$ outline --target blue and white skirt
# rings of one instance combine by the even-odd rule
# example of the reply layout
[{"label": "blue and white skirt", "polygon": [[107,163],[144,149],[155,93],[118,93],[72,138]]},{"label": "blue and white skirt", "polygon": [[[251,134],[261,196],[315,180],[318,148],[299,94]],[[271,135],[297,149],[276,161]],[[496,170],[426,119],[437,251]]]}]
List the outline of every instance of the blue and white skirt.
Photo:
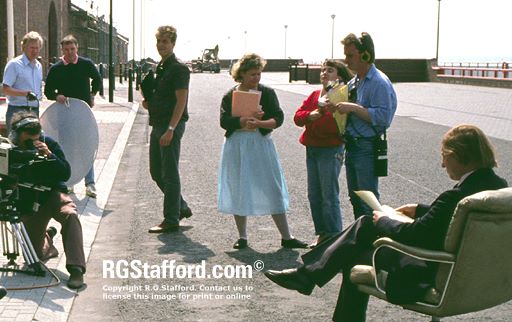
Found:
[{"label": "blue and white skirt", "polygon": [[221,213],[245,216],[252,216],[278,214],[287,213],[289,202],[288,191],[282,170],[275,147],[270,135],[263,136],[259,131],[235,131],[230,137],[226,138],[222,149],[218,181],[218,209]]}]

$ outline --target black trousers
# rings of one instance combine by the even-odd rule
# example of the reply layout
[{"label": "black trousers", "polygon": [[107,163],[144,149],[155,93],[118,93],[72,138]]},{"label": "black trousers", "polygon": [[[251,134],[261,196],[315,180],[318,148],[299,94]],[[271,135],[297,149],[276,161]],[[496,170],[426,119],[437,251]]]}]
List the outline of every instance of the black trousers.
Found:
[{"label": "black trousers", "polygon": [[[380,237],[373,223],[372,216],[361,216],[342,232],[326,241],[302,256],[304,266],[299,268],[299,272],[305,275],[317,285],[321,287],[327,283],[339,273],[343,272],[343,279],[336,306],[332,321],[365,321],[369,295],[358,291],[357,286],[350,281],[350,272],[353,266],[360,264],[371,265],[374,250],[373,242]],[[379,270],[384,270],[388,272],[386,287],[386,294],[390,302],[397,304],[412,303],[422,298],[433,282],[437,266],[429,264],[423,261],[400,253],[384,247],[376,256],[376,264]]]},{"label": "black trousers", "polygon": [[327,283],[341,271],[343,274],[343,280],[336,307],[333,317],[333,321],[365,321],[366,315],[366,311],[369,298],[367,294],[358,291],[356,286],[350,280],[350,271],[352,267],[358,264],[370,264],[373,251],[373,243],[378,237],[374,224],[371,216],[361,216],[341,233],[327,240],[311,251],[302,256],[304,266],[299,268],[299,272],[304,274],[310,278],[315,284],[321,287]]}]

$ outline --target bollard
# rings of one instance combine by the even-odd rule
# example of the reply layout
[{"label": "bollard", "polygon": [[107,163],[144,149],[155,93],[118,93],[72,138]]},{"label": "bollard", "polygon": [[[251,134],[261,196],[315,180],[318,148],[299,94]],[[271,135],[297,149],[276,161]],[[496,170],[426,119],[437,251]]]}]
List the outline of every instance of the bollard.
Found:
[{"label": "bollard", "polygon": [[136,90],[139,90],[140,87],[139,87],[141,83],[141,66],[138,66],[136,70],[137,75],[136,76]]},{"label": "bollard", "polygon": [[120,62],[119,67],[119,80],[120,84],[123,84],[123,66]]},{"label": "bollard", "polygon": [[115,80],[115,72],[114,74],[115,65],[113,64],[111,64],[108,69],[109,81],[109,102],[111,102],[111,104],[114,100]]},{"label": "bollard", "polygon": [[128,69],[128,102],[133,102],[133,79],[132,68]]},{"label": "bollard", "polygon": [[[102,79],[102,83],[103,82],[104,74],[104,68],[103,63],[100,63],[99,66],[99,72]],[[104,91],[103,86],[101,86],[99,92],[99,94],[102,98],[104,95]]]}]

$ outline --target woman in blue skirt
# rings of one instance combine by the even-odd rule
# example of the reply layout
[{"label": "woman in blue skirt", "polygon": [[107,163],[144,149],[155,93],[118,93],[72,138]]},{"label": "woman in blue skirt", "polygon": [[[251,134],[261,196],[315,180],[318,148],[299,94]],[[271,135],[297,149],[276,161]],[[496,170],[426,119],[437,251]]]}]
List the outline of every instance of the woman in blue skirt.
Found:
[{"label": "woman in blue skirt", "polygon": [[[226,130],[220,165],[218,185],[218,208],[221,213],[233,214],[240,237],[233,247],[237,249],[247,248],[247,216],[271,215],[282,237],[281,246],[288,248],[306,248],[307,244],[296,239],[291,235],[287,221],[286,212],[288,208],[288,193],[286,184],[278,158],[277,153],[270,134],[272,130],[282,125],[284,117],[274,90],[260,84],[261,74],[266,62],[259,56],[255,54],[245,54],[232,68],[231,75],[238,84],[227,92],[222,99],[220,118],[221,127]],[[252,112],[250,116],[233,116],[232,111],[233,91],[254,92],[261,94],[259,104],[262,110]]]}]

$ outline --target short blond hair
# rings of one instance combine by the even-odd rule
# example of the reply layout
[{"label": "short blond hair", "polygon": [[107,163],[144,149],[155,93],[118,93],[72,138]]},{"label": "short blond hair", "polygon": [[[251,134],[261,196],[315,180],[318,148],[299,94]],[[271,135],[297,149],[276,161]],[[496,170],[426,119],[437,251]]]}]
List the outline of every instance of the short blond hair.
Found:
[{"label": "short blond hair", "polygon": [[242,74],[248,71],[248,70],[257,68],[258,69],[263,70],[266,64],[266,62],[263,58],[258,55],[254,53],[249,53],[244,55],[241,59],[236,62],[233,66],[230,73],[233,78],[236,82],[242,82],[243,78]]},{"label": "short blond hair", "polygon": [[24,36],[21,42],[22,47],[25,48],[30,42],[34,41],[38,41],[40,46],[42,47],[43,43],[43,39],[39,33],[34,31],[31,31],[24,35]]},{"label": "short blond hair", "polygon": [[157,30],[156,35],[155,33],[156,38],[168,37],[171,41],[173,43],[175,43],[177,39],[177,30],[175,27],[168,25],[164,25],[166,26],[160,26]]},{"label": "short blond hair", "polygon": [[473,165],[479,168],[492,168],[497,166],[495,155],[494,148],[490,141],[481,129],[473,125],[461,124],[450,129],[443,137],[442,146],[443,151],[453,154],[457,161],[465,165]]}]

